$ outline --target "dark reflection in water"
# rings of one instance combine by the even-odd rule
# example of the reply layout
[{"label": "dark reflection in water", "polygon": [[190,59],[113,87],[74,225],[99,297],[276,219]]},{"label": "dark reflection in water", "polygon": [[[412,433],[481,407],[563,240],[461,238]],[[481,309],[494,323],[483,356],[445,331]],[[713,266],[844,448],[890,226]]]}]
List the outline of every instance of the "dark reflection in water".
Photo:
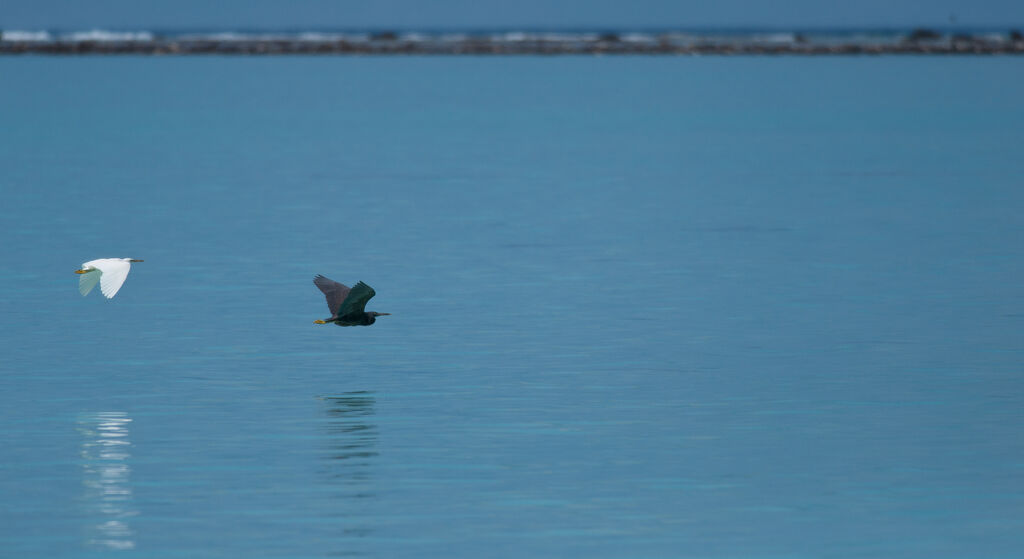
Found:
[{"label": "dark reflection in water", "polygon": [[129,425],[132,420],[125,412],[101,412],[81,415],[78,422],[78,429],[83,437],[81,451],[84,493],[83,498],[91,524],[85,542],[88,546],[119,550],[135,548],[133,533],[128,520],[137,515],[133,502],[133,494],[131,481]]},{"label": "dark reflection in water", "polygon": [[[373,471],[377,454],[376,448],[378,434],[376,425],[370,421],[375,414],[375,399],[370,391],[346,392],[340,395],[320,397],[325,403],[327,443],[323,463],[323,474],[333,493],[340,501],[335,513],[342,519],[342,529],[344,536],[358,537],[370,535],[374,531],[368,523],[366,509],[374,496],[373,487]],[[363,555],[357,551],[349,550],[343,555]]]}]

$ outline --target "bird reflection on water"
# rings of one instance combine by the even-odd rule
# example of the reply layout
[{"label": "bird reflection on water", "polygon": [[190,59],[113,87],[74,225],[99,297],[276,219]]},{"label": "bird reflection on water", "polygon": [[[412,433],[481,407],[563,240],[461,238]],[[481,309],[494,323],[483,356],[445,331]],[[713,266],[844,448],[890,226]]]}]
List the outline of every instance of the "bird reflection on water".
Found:
[{"label": "bird reflection on water", "polygon": [[343,393],[338,396],[326,396],[319,398],[325,403],[327,447],[324,453],[323,473],[340,506],[336,513],[343,519],[343,533],[347,536],[367,536],[373,530],[365,524],[367,520],[366,507],[369,503],[368,499],[373,497],[373,470],[378,453],[375,449],[377,442],[377,426],[369,421],[375,414],[375,399],[371,392],[359,391]]},{"label": "bird reflection on water", "polygon": [[133,505],[133,495],[130,480],[131,469],[129,463],[131,445],[128,426],[132,420],[123,412],[101,412],[83,415],[79,420],[79,430],[83,437],[81,454],[83,470],[84,500],[91,525],[85,544],[110,549],[134,549],[135,543],[128,519],[138,514]]}]

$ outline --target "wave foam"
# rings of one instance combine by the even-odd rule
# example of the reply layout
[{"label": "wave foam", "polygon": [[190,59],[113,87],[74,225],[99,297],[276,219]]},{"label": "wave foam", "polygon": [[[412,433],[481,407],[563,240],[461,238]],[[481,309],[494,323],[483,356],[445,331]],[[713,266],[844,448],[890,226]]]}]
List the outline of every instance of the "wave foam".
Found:
[{"label": "wave foam", "polygon": [[44,31],[4,30],[0,38],[4,41],[21,42],[46,42],[54,40],[53,39],[49,32]]},{"label": "wave foam", "polygon": [[97,29],[73,32],[60,37],[63,40],[68,40],[78,42],[86,41],[109,42],[138,41],[152,41],[154,37],[153,33],[146,31],[131,32],[109,31]]}]

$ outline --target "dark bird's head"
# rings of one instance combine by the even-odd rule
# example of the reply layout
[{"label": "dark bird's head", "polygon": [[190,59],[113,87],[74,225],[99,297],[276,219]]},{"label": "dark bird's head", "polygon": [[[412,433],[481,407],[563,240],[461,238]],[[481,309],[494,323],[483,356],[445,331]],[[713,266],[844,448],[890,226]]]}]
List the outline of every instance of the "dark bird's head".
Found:
[{"label": "dark bird's head", "polygon": [[389,313],[382,313],[369,311],[364,314],[366,314],[367,324],[373,324],[376,320],[376,316],[386,316],[391,314]]}]

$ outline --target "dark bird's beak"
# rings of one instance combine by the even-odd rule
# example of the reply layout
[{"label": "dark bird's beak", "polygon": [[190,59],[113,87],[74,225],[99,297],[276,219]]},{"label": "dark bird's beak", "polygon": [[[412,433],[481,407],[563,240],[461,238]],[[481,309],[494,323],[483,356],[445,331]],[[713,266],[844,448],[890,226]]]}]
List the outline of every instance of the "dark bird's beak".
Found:
[{"label": "dark bird's beak", "polygon": [[390,313],[377,313],[376,312],[377,316],[387,316],[392,314]]},{"label": "dark bird's beak", "polygon": [[144,262],[144,260],[140,259],[131,259],[130,262]]}]

